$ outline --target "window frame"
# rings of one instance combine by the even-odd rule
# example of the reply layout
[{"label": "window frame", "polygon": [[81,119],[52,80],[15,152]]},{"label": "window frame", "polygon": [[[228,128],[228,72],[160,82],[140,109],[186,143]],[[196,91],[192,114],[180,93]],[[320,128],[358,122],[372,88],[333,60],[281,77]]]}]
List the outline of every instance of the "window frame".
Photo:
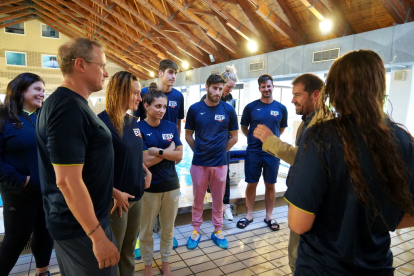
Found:
[{"label": "window frame", "polygon": [[47,69],[52,69],[57,70],[55,69],[60,69],[60,67],[55,68],[49,67],[44,67],[43,64],[43,57],[46,56],[51,57],[55,57],[57,61],[57,55],[45,54],[41,54],[41,60],[42,68]]},{"label": "window frame", "polygon": [[[61,32],[46,24],[42,23],[40,23],[40,34],[42,38],[56,39],[60,39],[61,38],[60,33],[61,35]],[[53,37],[43,36],[43,30],[42,32],[43,25],[44,25],[55,30],[57,33],[58,31],[59,37]]]},{"label": "window frame", "polygon": [[[12,66],[23,67],[27,67],[27,54],[26,52],[10,51],[5,50],[5,60],[6,66]],[[13,53],[24,54],[25,58],[25,65],[18,65],[12,64],[8,64],[7,59],[7,53]]]},{"label": "window frame", "polygon": [[[4,33],[6,34],[19,35],[26,36],[26,22],[19,22],[15,24],[23,24],[23,28],[24,32],[23,34],[15,33],[8,32],[6,31],[7,27],[4,27]],[[11,21],[10,23],[12,23]],[[10,27],[9,25],[8,27]]]}]

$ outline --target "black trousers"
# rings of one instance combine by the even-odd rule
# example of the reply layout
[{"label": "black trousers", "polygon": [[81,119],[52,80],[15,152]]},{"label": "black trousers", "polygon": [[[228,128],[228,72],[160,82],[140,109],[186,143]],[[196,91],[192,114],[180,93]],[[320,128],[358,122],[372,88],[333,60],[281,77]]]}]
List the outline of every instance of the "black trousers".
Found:
[{"label": "black trousers", "polygon": [[36,263],[36,268],[48,267],[53,247],[53,241],[46,227],[45,214],[43,210],[42,197],[39,188],[25,188],[21,189],[2,187],[3,212],[5,231],[4,239],[0,246],[0,276],[7,276],[13,268],[21,253],[31,236],[31,247]]}]

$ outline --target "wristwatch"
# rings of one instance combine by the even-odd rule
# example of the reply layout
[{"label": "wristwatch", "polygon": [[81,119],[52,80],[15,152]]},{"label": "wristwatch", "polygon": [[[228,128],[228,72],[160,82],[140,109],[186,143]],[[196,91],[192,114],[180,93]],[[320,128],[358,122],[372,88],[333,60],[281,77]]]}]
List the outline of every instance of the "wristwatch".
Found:
[{"label": "wristwatch", "polygon": [[159,156],[162,156],[163,154],[163,149],[160,149],[159,152]]}]

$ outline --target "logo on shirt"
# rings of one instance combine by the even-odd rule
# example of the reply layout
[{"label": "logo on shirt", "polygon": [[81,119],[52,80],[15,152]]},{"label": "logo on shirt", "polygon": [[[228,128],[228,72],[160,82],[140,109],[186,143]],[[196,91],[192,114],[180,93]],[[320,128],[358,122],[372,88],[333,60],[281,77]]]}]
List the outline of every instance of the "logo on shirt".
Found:
[{"label": "logo on shirt", "polygon": [[199,113],[202,115],[203,115],[206,113],[204,112]]},{"label": "logo on shirt", "polygon": [[170,107],[175,108],[177,106],[177,102],[175,101],[169,101],[169,105]]},{"label": "logo on shirt", "polygon": [[217,115],[216,113],[215,118],[215,120],[220,121],[218,122],[222,122],[225,118],[225,115]]},{"label": "logo on shirt", "polygon": [[138,128],[134,128],[133,130],[135,135],[139,137],[143,137],[141,135],[140,129]]},{"label": "logo on shirt", "polygon": [[271,111],[271,115],[275,117],[277,117],[279,114],[279,112],[277,111]]},{"label": "logo on shirt", "polygon": [[172,141],[173,137],[174,137],[172,133],[170,134],[162,134],[162,136],[163,140]]},{"label": "logo on shirt", "polygon": [[256,109],[259,111],[262,109],[260,108],[261,109]]},{"label": "logo on shirt", "polygon": [[149,133],[145,135],[150,136],[153,135],[151,134],[153,133]]}]

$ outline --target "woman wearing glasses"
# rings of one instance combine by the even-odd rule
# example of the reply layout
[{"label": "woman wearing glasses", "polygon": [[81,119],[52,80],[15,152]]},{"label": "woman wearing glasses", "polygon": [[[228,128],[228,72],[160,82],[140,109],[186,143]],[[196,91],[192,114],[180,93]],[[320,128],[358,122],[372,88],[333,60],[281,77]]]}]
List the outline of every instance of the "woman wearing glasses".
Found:
[{"label": "woman wearing glasses", "polygon": [[113,199],[110,214],[111,225],[120,255],[120,261],[118,265],[119,275],[124,276],[130,276],[134,275],[135,266],[134,255],[134,250],[140,226],[140,221],[142,210],[142,196],[144,192],[144,185],[148,189],[151,179],[151,175],[147,168],[143,164],[143,142],[138,126],[136,118],[126,113],[129,110],[133,111],[136,110],[141,99],[140,93],[141,87],[136,77],[130,73],[125,71],[121,71],[112,76],[108,84],[106,94],[106,110],[97,115],[107,126],[111,132],[115,158],[114,167]]},{"label": "woman wearing glasses", "polygon": [[35,133],[36,127],[36,119],[44,99],[44,81],[37,75],[29,73],[23,73],[14,78],[7,86],[4,104],[0,106],[0,187],[2,199],[4,204],[3,209],[5,232],[4,240],[0,245],[0,276],[5,276],[9,274],[18,259],[20,254],[31,237],[31,247],[36,263],[36,275],[49,276],[49,263],[53,246],[53,241],[46,227],[45,216],[43,208],[38,168],[38,158]]}]

